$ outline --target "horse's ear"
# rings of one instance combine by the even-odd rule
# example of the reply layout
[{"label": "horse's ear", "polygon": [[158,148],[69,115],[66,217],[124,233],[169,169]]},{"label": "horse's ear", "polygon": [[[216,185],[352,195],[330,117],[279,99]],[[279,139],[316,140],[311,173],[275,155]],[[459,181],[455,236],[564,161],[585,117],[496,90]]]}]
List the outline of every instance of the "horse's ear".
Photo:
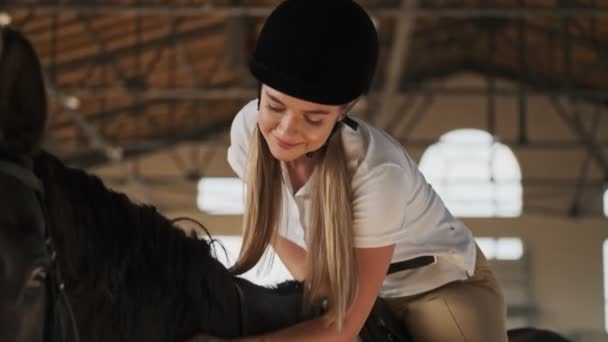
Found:
[{"label": "horse's ear", "polygon": [[47,103],[42,68],[38,57],[32,45],[24,35],[13,29],[3,26],[0,30],[0,152],[19,155],[32,155],[39,149],[44,133],[47,115]]}]

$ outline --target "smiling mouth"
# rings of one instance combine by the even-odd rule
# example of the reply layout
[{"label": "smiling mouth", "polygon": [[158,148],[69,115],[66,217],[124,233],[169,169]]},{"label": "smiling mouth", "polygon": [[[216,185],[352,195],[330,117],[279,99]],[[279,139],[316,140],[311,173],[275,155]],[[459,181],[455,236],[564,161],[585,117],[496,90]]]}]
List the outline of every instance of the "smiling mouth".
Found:
[{"label": "smiling mouth", "polygon": [[290,149],[298,145],[297,143],[295,144],[291,144],[282,140],[279,138],[275,136],[274,136],[278,145],[282,148],[286,149]]}]

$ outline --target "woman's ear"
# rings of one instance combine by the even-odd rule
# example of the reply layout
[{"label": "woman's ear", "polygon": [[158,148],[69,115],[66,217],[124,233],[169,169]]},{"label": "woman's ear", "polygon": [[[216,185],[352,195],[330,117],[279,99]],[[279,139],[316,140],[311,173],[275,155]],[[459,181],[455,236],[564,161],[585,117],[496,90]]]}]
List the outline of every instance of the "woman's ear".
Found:
[{"label": "woman's ear", "polygon": [[341,118],[340,120],[344,119],[344,118],[353,108],[359,100],[361,98],[357,98],[355,99],[344,105],[343,104],[343,109],[342,113]]}]

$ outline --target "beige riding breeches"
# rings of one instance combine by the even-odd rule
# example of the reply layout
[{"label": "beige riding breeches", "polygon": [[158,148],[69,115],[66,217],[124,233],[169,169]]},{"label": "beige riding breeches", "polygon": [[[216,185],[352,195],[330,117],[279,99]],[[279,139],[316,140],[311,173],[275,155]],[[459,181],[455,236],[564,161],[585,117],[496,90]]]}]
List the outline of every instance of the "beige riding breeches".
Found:
[{"label": "beige riding breeches", "polygon": [[428,292],[411,296],[392,298],[385,298],[393,314],[404,322],[414,342],[507,342],[506,327],[506,308],[502,292],[485,257],[478,247],[474,275],[465,280],[452,282]]}]

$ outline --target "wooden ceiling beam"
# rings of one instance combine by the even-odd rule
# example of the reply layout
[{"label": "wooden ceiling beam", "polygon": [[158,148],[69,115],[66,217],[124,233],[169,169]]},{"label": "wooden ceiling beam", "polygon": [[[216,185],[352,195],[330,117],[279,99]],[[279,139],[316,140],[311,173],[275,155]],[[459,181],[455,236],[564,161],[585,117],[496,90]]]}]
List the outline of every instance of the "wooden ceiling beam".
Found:
[{"label": "wooden ceiling beam", "polygon": [[403,16],[398,17],[395,30],[387,68],[384,70],[385,74],[385,80],[383,90],[380,101],[380,111],[374,116],[376,125],[380,128],[385,130],[389,129],[388,125],[396,114],[397,102],[396,97],[403,71],[408,63],[412,34],[417,18],[405,16],[410,11],[418,8],[418,0],[403,0],[401,7],[401,12]]},{"label": "wooden ceiling beam", "polygon": [[[272,11],[273,7],[265,6],[226,6],[204,5],[104,5],[90,5],[71,3],[53,5],[43,4],[23,4],[14,0],[3,4],[4,11],[26,11],[36,14],[47,14],[77,12],[85,14],[134,15],[186,16],[212,15],[266,17]],[[465,18],[477,17],[496,18],[516,18],[542,16],[549,17],[608,17],[608,7],[566,7],[542,6],[514,7],[505,7],[484,8],[474,7],[454,7],[420,8],[414,9],[405,15],[413,17],[442,17]],[[399,17],[404,16],[400,9],[376,7],[367,9],[372,15],[387,17]]]},{"label": "wooden ceiling beam", "polygon": [[[154,39],[142,42],[139,44],[131,45],[107,51],[106,55],[103,57],[109,59],[114,59],[133,55],[133,51],[141,51],[158,48],[164,46],[172,46],[175,40],[182,42],[205,35],[214,34],[219,34],[223,33],[224,29],[223,23],[219,22],[211,26],[201,27],[186,31],[176,33],[175,35],[168,35]],[[56,73],[59,73],[65,70],[85,67],[98,60],[97,54],[93,55],[88,55],[80,57],[54,65],[53,68]]]},{"label": "wooden ceiling beam", "polygon": [[[218,133],[226,131],[232,123],[233,113],[224,115],[225,119],[214,122],[203,128],[196,128],[188,132],[181,132],[177,135],[172,133],[156,137],[152,143],[139,144],[129,144],[123,147],[122,160],[126,160],[158,150],[171,147],[183,142],[202,141],[209,139]],[[98,151],[85,150],[74,155],[61,158],[69,164],[85,168],[92,167],[101,164],[108,163],[108,158]]]}]

